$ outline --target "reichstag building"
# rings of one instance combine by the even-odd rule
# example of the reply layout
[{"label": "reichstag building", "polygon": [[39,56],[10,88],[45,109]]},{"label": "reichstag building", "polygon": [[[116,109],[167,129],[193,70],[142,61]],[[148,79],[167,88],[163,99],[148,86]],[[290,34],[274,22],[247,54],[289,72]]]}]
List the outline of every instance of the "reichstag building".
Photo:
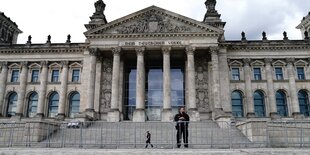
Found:
[{"label": "reichstag building", "polygon": [[310,27],[310,14],[303,18],[300,24],[296,24],[302,35],[303,40],[290,40],[284,31],[282,40],[268,40],[267,34],[263,32],[261,40],[247,40],[246,34],[242,33],[239,40],[225,40],[225,23],[216,9],[216,0],[207,0],[205,4],[207,9],[203,21],[198,21],[155,6],[149,7],[113,21],[107,22],[104,12],[106,5],[102,0],[98,0],[95,4],[95,11],[86,25],[85,43],[72,43],[69,34],[66,43],[52,43],[49,35],[45,44],[36,44],[31,42],[31,35],[25,44],[16,44],[18,35],[23,31],[1,11],[0,16],[0,111],[1,119],[26,120],[46,120],[59,121],[76,119],[85,120],[114,122],[125,121],[141,122],[150,121],[170,122],[180,106],[185,106],[192,121],[215,120],[221,121],[240,120],[297,120],[307,119],[310,114],[309,96],[310,90],[310,41],[309,37]]}]

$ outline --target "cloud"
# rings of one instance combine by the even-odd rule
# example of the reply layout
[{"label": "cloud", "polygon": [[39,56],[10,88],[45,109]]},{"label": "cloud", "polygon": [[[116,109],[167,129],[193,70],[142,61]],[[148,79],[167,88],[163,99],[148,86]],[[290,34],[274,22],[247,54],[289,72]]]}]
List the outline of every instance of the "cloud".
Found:
[{"label": "cloud", "polygon": [[[20,35],[18,43],[26,43],[28,34],[33,36],[32,43],[45,43],[48,35],[51,34],[52,38],[52,42],[65,42],[68,34],[72,35],[72,42],[84,42],[85,38],[83,34],[86,30],[84,24],[89,23],[89,18],[94,11],[94,2],[97,0],[55,0],[51,1],[45,0],[0,0],[0,11],[4,12],[8,16],[19,25],[19,27],[24,33]],[[222,14],[223,21],[227,22],[225,29],[225,33],[226,39],[240,39],[240,35],[241,31],[245,31],[248,39],[261,39],[261,35],[262,31],[266,31],[269,39],[283,39],[282,35],[283,31],[287,31],[290,39],[301,39],[300,32],[294,28],[300,23],[303,16],[309,12],[310,0],[218,0],[217,7],[218,12]],[[108,22],[153,5],[155,5],[171,11],[197,20],[202,22],[206,9],[204,4],[205,0],[196,0],[194,1],[184,0],[103,0],[107,5],[105,13]]]}]

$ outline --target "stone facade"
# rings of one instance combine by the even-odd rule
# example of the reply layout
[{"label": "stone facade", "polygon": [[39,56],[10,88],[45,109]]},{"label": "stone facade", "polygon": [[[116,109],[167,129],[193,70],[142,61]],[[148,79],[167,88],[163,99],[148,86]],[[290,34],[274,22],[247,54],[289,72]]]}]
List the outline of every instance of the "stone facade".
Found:
[{"label": "stone facade", "polygon": [[16,44],[17,42],[17,40],[18,34],[22,33],[22,31],[18,29],[18,27],[16,23],[14,22],[9,18],[2,12],[0,10],[0,45],[7,44]]},{"label": "stone facade", "polygon": [[[84,34],[87,38],[86,43],[71,43],[69,35],[67,42],[62,44],[52,44],[49,36],[46,44],[32,44],[30,35],[27,44],[13,45],[0,45],[1,72],[0,77],[0,111],[2,118],[23,119],[41,119],[48,120],[81,119],[100,120],[112,122],[122,121],[128,119],[135,122],[142,122],[151,120],[148,111],[156,112],[156,106],[160,108],[157,114],[161,121],[171,121],[177,107],[185,105],[192,121],[200,121],[209,119],[218,120],[240,120],[265,118],[270,119],[306,119],[310,112],[309,98],[310,82],[309,55],[310,49],[309,40],[307,36],[309,19],[308,15],[299,26],[304,36],[304,40],[290,40],[286,37],[282,40],[267,40],[265,33],[262,40],[246,40],[244,32],[241,40],[224,40],[224,24],[219,15],[215,9],[216,1],[206,1],[207,10],[203,23],[154,6],[149,7],[111,22],[107,22],[104,15],[105,5],[102,0],[95,3],[96,11],[86,26],[87,30]],[[148,75],[151,69],[160,70],[160,85],[157,97],[161,102],[152,101],[155,105],[150,105],[151,101],[150,92],[151,79]],[[179,79],[172,78],[175,70],[182,74]],[[176,94],[181,98],[175,104],[173,101]],[[175,84],[176,80],[181,80],[177,89]],[[15,24],[16,32],[20,32]],[[136,73],[131,77],[131,72]]]}]

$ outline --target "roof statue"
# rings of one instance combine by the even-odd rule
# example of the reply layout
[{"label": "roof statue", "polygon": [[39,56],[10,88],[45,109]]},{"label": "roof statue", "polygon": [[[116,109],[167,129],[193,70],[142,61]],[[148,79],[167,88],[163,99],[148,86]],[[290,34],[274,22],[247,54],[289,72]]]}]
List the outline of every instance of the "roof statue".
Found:
[{"label": "roof statue", "polygon": [[215,8],[217,2],[215,1],[217,0],[207,0],[205,3],[207,9],[207,13],[217,13],[217,10]]},{"label": "roof statue", "polygon": [[91,23],[96,23],[100,22],[100,24],[106,24],[107,22],[107,21],[104,14],[105,9],[106,5],[102,0],[98,0],[98,1],[94,3],[95,8],[95,12],[93,14],[90,18],[91,19]]}]

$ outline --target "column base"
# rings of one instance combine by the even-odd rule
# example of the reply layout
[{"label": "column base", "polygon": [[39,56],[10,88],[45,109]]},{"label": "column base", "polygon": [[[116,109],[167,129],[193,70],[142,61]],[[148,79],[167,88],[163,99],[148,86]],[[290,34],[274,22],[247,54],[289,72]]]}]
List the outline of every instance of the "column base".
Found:
[{"label": "column base", "polygon": [[134,111],[133,118],[133,122],[145,122],[146,121],[146,117],[145,110],[143,109],[137,109]]},{"label": "column base", "polygon": [[162,122],[172,122],[173,120],[173,118],[172,109],[163,109],[161,115],[162,118],[161,119]]},{"label": "column base", "polygon": [[196,108],[194,109],[188,109],[188,114],[190,118],[190,122],[191,121],[197,122],[200,121],[200,115],[197,109]]},{"label": "column base", "polygon": [[[86,109],[84,113],[84,116],[87,120],[92,121],[96,120],[97,119],[97,115],[95,111],[93,110],[95,109]],[[76,117],[80,117],[82,116],[78,116]]]},{"label": "column base", "polygon": [[222,108],[217,108],[213,110],[212,113],[212,117],[214,120],[218,120],[220,118],[224,117],[228,117],[228,115],[224,112]]},{"label": "column base", "polygon": [[63,121],[65,118],[65,114],[57,114],[56,119],[56,120]]},{"label": "column base", "polygon": [[276,120],[281,119],[281,118],[280,114],[279,116],[277,112],[272,112],[271,111],[270,116],[272,120]]},{"label": "column base", "polygon": [[306,117],[304,115],[299,112],[295,112],[291,115],[293,115],[294,119],[304,119]]},{"label": "column base", "polygon": [[107,117],[107,121],[110,122],[119,122],[120,120],[120,111],[117,109],[113,109],[115,110],[110,110],[112,111],[108,112]]},{"label": "column base", "polygon": [[247,114],[247,118],[255,118],[255,116],[256,118],[255,113],[250,112],[248,113]]},{"label": "column base", "polygon": [[20,113],[16,113],[15,115],[11,117],[11,120],[18,121],[20,121],[22,117],[22,114]]}]

